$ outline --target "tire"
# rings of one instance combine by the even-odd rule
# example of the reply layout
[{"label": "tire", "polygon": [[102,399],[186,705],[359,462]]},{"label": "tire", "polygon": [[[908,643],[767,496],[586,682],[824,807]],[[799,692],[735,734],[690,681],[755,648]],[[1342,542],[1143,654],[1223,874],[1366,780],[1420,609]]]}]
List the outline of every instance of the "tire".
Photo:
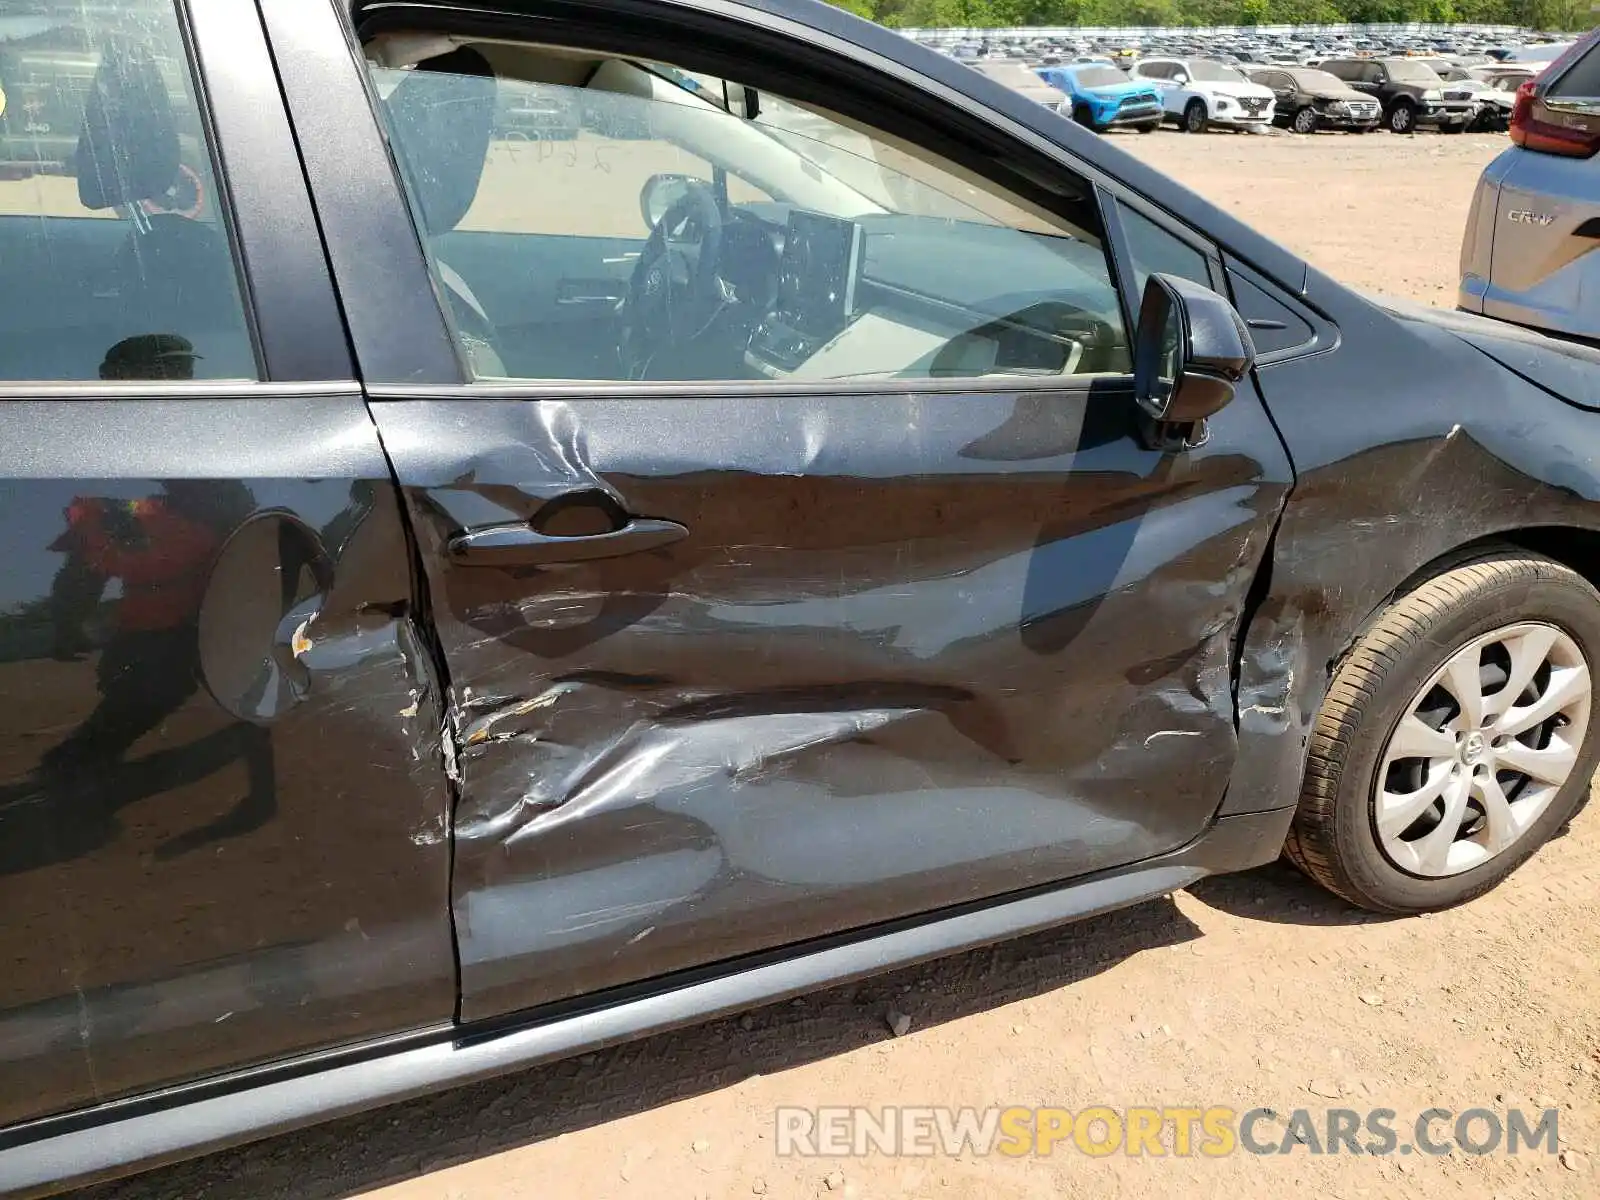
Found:
[{"label": "tire", "polygon": [[[1510,874],[1582,808],[1600,753],[1593,688],[1600,657],[1600,593],[1578,573],[1548,558],[1503,546],[1486,548],[1458,559],[1395,601],[1379,615],[1338,667],[1311,734],[1303,791],[1285,848],[1285,856],[1311,879],[1360,907],[1384,913],[1409,914],[1451,907],[1486,892]],[[1528,822],[1495,853],[1482,847],[1494,840],[1477,782],[1498,780],[1506,764],[1492,755],[1504,739],[1451,731],[1466,723],[1463,711],[1431,727],[1454,740],[1453,757],[1402,759],[1387,751],[1403,720],[1417,720],[1432,696],[1454,704],[1445,681],[1419,694],[1454,657],[1471,653],[1486,712],[1500,694],[1482,687],[1483,672],[1501,672],[1489,649],[1471,650],[1474,640],[1495,638],[1508,630],[1535,631],[1571,648],[1590,672],[1570,689],[1551,690],[1554,674],[1536,674],[1522,697],[1546,688],[1547,700],[1565,690],[1581,697],[1583,731],[1552,723],[1551,732],[1518,733],[1560,753],[1554,738],[1578,746],[1569,772],[1559,785],[1495,784],[1498,794],[1544,807],[1523,810]],[[1409,779],[1442,780],[1438,810],[1431,801],[1405,830],[1386,836],[1378,830],[1379,792],[1399,778],[1399,794],[1423,795]],[[1463,804],[1452,836],[1433,843],[1460,866],[1442,872],[1425,868],[1427,833],[1442,828],[1455,778]],[[1399,855],[1415,848],[1415,860],[1402,867]],[[1422,826],[1412,841],[1394,840]],[[1488,765],[1474,765],[1484,752],[1490,754]],[[1393,776],[1419,768],[1425,774]]]},{"label": "tire", "polygon": [[1207,109],[1204,101],[1199,99],[1193,99],[1185,107],[1180,127],[1184,132],[1196,134],[1205,132],[1207,125]]},{"label": "tire", "polygon": [[1398,102],[1390,110],[1385,119],[1387,127],[1391,133],[1400,134],[1409,134],[1415,132],[1416,124],[1416,116],[1414,106],[1407,102]]},{"label": "tire", "polygon": [[1091,112],[1088,106],[1080,104],[1074,107],[1072,115],[1075,122],[1081,126],[1091,129],[1095,128]]},{"label": "tire", "polygon": [[1315,133],[1319,124],[1317,114],[1313,108],[1307,106],[1299,109],[1294,113],[1290,123],[1291,130],[1298,134],[1306,135]]},{"label": "tire", "polygon": [[1147,122],[1136,127],[1140,134],[1148,134],[1156,132],[1162,126],[1160,121]]}]

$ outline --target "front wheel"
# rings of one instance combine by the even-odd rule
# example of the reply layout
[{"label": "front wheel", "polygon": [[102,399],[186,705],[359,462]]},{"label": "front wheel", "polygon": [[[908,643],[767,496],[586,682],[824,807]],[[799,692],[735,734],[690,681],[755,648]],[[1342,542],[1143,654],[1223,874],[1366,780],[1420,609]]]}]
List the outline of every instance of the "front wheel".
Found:
[{"label": "front wheel", "polygon": [[1387,118],[1387,127],[1392,133],[1401,134],[1409,134],[1414,132],[1416,124],[1415,110],[1410,103],[1397,103],[1390,111]]},{"label": "front wheel", "polygon": [[1563,564],[1507,546],[1460,560],[1392,603],[1341,662],[1313,728],[1303,792],[1284,852],[1305,874],[1353,903],[1378,912],[1415,913],[1456,905],[1491,889],[1524,862],[1583,806],[1600,754],[1600,738],[1591,730],[1595,668],[1600,656],[1600,591]]},{"label": "front wheel", "polygon": [[1189,102],[1184,111],[1181,128],[1186,132],[1196,134],[1204,132],[1207,127],[1207,112],[1205,104],[1202,100],[1194,99]]},{"label": "front wheel", "polygon": [[1308,135],[1314,133],[1318,127],[1318,118],[1316,112],[1310,106],[1300,108],[1294,113],[1290,127],[1297,134]]}]

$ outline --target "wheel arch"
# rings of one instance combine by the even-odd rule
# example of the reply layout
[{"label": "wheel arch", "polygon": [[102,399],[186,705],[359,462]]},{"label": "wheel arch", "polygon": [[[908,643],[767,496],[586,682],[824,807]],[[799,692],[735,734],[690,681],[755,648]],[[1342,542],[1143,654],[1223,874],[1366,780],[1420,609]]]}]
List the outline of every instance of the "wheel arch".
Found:
[{"label": "wheel arch", "polygon": [[1326,680],[1331,680],[1339,664],[1375,621],[1399,598],[1436,575],[1464,563],[1499,550],[1518,549],[1544,556],[1570,568],[1600,590],[1600,530],[1576,526],[1539,525],[1511,528],[1478,536],[1434,556],[1403,579],[1374,605],[1327,664]]},{"label": "wheel arch", "polygon": [[[1413,566],[1397,562],[1393,584],[1375,595],[1358,619],[1346,608],[1340,621],[1337,598],[1301,596],[1299,605],[1285,605],[1286,593],[1274,582],[1271,549],[1243,620],[1235,656],[1235,707],[1239,754],[1233,781],[1218,814],[1229,815],[1295,804],[1304,777],[1308,732],[1339,668],[1354,647],[1395,600],[1441,572],[1498,550],[1512,549],[1540,554],[1569,567],[1600,590],[1600,528],[1552,523],[1487,529],[1447,547],[1429,547],[1426,558]],[[1327,633],[1331,624],[1344,626],[1331,644],[1315,635],[1318,625]]]}]

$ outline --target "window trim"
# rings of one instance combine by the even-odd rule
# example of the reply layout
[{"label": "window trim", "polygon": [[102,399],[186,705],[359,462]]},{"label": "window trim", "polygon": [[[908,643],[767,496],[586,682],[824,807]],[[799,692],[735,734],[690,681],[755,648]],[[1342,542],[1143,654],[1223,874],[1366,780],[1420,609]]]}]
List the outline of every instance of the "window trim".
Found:
[{"label": "window trim", "polygon": [[613,400],[660,401],[731,399],[750,397],[782,398],[851,397],[893,395],[978,395],[1039,393],[1112,395],[1132,400],[1134,382],[1131,373],[1087,373],[1055,376],[991,376],[962,379],[936,378],[926,379],[787,381],[759,380],[703,381],[487,380],[446,385],[393,383],[366,384],[365,393],[373,402],[422,401],[587,401]]}]

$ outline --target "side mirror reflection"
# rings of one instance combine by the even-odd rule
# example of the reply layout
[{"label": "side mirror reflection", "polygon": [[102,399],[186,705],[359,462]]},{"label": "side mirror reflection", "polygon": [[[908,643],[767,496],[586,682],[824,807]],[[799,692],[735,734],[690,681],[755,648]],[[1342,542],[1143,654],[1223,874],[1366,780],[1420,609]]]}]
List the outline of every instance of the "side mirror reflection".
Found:
[{"label": "side mirror reflection", "polygon": [[653,230],[673,205],[685,197],[693,185],[710,186],[706,182],[690,176],[678,174],[657,174],[649,177],[641,189],[640,201],[641,213],[648,228]]}]

